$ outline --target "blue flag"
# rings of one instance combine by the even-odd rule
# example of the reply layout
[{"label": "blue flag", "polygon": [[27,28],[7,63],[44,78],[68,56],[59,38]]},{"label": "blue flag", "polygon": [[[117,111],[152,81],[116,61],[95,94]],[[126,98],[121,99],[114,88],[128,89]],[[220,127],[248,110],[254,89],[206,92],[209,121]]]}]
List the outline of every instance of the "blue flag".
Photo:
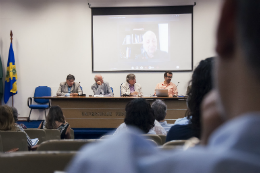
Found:
[{"label": "blue flag", "polygon": [[8,60],[7,65],[7,69],[5,81],[4,101],[6,103],[7,103],[10,97],[16,94],[17,94],[17,73],[15,63],[14,50],[13,52],[12,42],[10,45]]}]

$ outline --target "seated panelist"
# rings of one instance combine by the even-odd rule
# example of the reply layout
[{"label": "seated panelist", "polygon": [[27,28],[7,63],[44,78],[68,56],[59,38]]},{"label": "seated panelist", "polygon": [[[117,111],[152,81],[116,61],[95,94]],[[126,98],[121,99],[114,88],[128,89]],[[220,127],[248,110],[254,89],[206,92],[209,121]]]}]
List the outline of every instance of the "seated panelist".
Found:
[{"label": "seated panelist", "polygon": [[[164,74],[164,80],[165,78],[164,82],[158,83],[155,89],[168,89],[168,95],[169,97],[173,97],[175,95],[177,96],[178,95],[178,91],[176,85],[171,82],[172,76],[172,72],[168,71],[167,70]],[[156,96],[156,93],[155,94]]]},{"label": "seated panelist", "polygon": [[79,83],[75,82],[74,83],[75,77],[73,75],[69,74],[66,79],[66,82],[61,82],[58,90],[56,94],[58,95],[56,96],[73,96],[82,95],[82,91]]},{"label": "seated panelist", "polygon": [[91,88],[93,91],[94,95],[112,95],[112,92],[108,82],[104,82],[103,79],[104,78],[100,75],[95,75],[94,79],[95,81],[95,82],[91,87]]},{"label": "seated panelist", "polygon": [[142,88],[140,84],[136,83],[136,78],[134,74],[128,74],[126,78],[126,82],[121,85],[121,95],[125,95],[123,94],[130,95],[135,95],[142,94]]}]

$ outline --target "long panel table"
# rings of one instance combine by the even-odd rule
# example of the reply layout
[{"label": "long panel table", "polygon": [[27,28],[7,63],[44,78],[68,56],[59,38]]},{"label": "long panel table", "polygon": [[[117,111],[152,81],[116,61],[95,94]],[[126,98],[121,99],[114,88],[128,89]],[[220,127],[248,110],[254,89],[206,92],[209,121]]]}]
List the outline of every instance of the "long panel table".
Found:
[{"label": "long panel table", "polygon": [[[117,128],[124,121],[125,111],[125,107],[128,102],[133,99],[138,97],[88,97],[82,96],[64,97],[60,97],[40,97],[51,100],[51,105],[57,105],[61,107],[67,122],[71,125],[72,128]],[[177,118],[181,118],[185,116],[185,113],[187,109],[186,102],[186,98],[171,97],[142,97],[151,103],[157,99],[163,100],[167,105],[167,112],[166,119],[168,123],[173,123]]]}]

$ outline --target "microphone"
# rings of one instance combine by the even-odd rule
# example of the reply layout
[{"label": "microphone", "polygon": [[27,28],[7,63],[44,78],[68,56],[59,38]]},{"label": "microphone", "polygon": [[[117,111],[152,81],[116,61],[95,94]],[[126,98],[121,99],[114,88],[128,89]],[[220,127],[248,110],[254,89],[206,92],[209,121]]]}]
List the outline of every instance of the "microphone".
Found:
[{"label": "microphone", "polygon": [[[178,86],[180,82],[178,82],[176,86],[176,90]],[[177,96],[179,95],[174,95]]]},{"label": "microphone", "polygon": [[83,94],[83,89],[80,84],[80,81],[79,84],[82,91],[82,94],[79,96],[86,96],[86,94]]},{"label": "microphone", "polygon": [[180,82],[179,81],[176,87],[177,88]]}]

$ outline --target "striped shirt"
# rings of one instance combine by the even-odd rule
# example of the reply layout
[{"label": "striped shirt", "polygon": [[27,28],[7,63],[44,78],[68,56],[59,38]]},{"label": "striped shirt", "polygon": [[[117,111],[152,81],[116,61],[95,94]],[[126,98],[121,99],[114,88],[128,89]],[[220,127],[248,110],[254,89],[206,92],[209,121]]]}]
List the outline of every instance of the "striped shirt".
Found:
[{"label": "striped shirt", "polygon": [[25,133],[25,134],[27,138],[27,142],[29,147],[30,147],[34,146],[32,141],[28,135],[24,130],[19,124],[14,125],[22,132]]}]

